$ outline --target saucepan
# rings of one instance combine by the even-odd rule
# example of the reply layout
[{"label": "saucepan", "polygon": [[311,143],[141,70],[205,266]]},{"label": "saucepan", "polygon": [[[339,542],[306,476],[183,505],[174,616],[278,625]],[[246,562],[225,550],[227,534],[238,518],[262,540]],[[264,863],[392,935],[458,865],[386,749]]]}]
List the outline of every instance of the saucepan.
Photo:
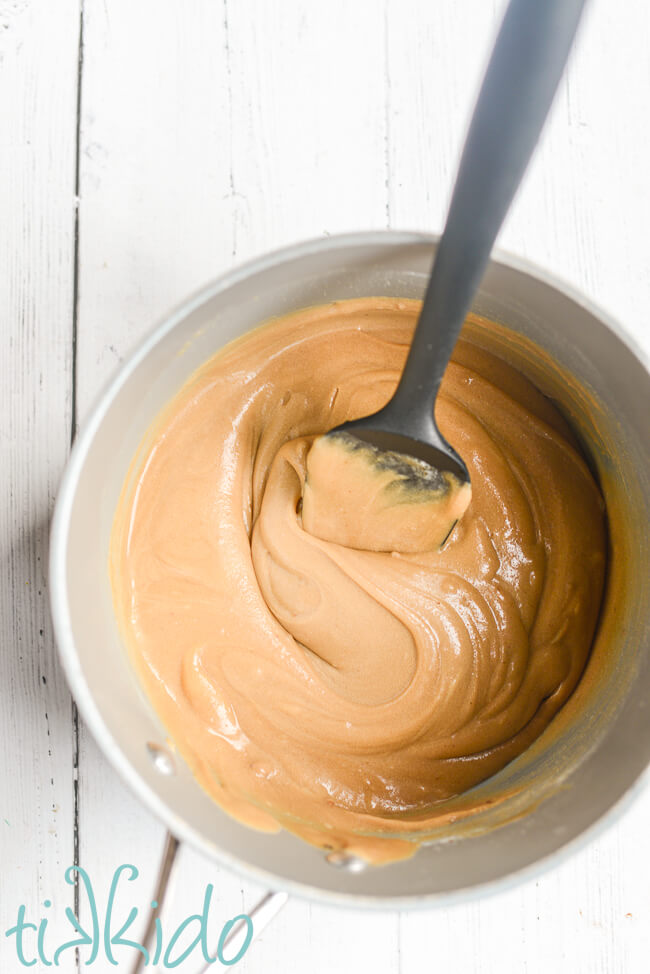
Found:
[{"label": "saucepan", "polygon": [[538,870],[589,837],[641,788],[650,759],[650,565],[646,535],[650,503],[650,374],[644,357],[620,326],[569,287],[517,259],[497,254],[489,266],[473,310],[498,322],[497,339],[503,353],[557,403],[574,426],[607,500],[610,540],[608,583],[598,634],[583,682],[532,748],[458,802],[480,800],[481,811],[447,824],[408,860],[364,868],[360,861],[330,856],[286,832],[274,835],[258,833],[230,818],[204,793],[174,748],[138,682],[120,638],[113,612],[108,567],[110,529],[126,471],[150,423],[193,371],[226,343],[265,320],[304,307],[338,299],[376,295],[422,297],[434,254],[437,238],[424,234],[384,231],[327,237],[281,250],[253,261],[219,278],[170,314],[122,366],[102,394],[77,439],[59,491],[53,523],[50,566],[52,615],[62,663],[82,717],[112,765],[176,839],[190,844],[214,860],[269,888],[345,907],[407,908],[432,906],[492,889]]}]

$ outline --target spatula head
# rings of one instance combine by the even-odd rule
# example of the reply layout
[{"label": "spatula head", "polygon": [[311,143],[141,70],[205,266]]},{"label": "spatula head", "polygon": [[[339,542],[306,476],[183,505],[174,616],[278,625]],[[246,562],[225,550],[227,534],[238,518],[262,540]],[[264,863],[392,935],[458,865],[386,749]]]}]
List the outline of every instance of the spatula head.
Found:
[{"label": "spatula head", "polygon": [[[420,458],[390,448],[386,449],[339,428],[315,440],[307,456],[302,503],[302,521],[304,529],[316,537],[350,547],[373,551],[392,551],[411,553],[437,549],[443,544],[469,504],[472,490],[468,480],[447,469],[441,469]],[[405,438],[390,438],[388,433],[382,442],[401,446]]]}]

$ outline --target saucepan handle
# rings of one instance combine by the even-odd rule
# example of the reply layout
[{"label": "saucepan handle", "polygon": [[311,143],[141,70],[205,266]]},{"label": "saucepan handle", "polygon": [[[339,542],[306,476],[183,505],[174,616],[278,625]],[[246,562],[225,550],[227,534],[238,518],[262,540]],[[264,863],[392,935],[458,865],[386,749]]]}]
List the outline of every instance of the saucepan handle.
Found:
[{"label": "saucepan handle", "polygon": [[[257,903],[248,910],[246,915],[252,922],[252,937],[250,933],[250,925],[244,918],[234,924],[221,944],[221,951],[228,956],[236,956],[245,944],[247,938],[253,939],[260,934],[279,912],[288,900],[288,893],[281,891],[268,891]],[[161,910],[165,901],[172,893],[180,843],[175,837],[167,833],[156,886],[153,898],[157,903],[157,911]],[[143,939],[143,945],[150,954],[155,934],[155,913],[152,914]],[[132,969],[132,974],[141,974],[145,965],[145,956],[140,952]],[[213,967],[207,962],[196,974],[204,974]]]}]

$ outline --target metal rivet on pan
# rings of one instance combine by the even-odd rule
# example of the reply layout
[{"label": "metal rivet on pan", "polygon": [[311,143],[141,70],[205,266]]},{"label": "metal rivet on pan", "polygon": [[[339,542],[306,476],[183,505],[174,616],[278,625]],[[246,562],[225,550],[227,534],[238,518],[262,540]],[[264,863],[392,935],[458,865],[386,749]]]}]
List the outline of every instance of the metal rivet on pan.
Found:
[{"label": "metal rivet on pan", "polygon": [[148,753],[156,770],[163,775],[169,776],[176,773],[175,763],[170,753],[165,747],[150,741],[146,745]]},{"label": "metal rivet on pan", "polygon": [[352,873],[359,873],[363,871],[367,868],[367,863],[358,857],[350,854],[344,851],[338,851],[330,852],[326,857],[326,861],[331,865]]}]

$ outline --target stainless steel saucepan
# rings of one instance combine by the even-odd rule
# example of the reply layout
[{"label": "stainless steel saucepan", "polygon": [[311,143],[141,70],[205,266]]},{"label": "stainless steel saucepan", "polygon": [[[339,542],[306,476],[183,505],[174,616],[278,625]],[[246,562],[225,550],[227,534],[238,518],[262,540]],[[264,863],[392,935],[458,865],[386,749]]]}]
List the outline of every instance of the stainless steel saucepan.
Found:
[{"label": "stainless steel saucepan", "polygon": [[494,803],[440,832],[410,860],[364,869],[340,856],[329,862],[324,853],[289,834],[269,835],[256,832],[228,817],[202,790],[183,761],[168,748],[165,731],[139,685],[121,641],[113,613],[108,570],[109,535],[118,497],[130,462],[148,426],[194,370],[229,341],[268,318],[337,299],[375,295],[422,297],[437,243],[433,236],[387,231],[336,236],[300,244],[253,261],[221,277],[170,314],[123,365],[102,394],[75,443],[58,496],[52,530],[50,573],[52,612],[61,659],[80,712],[111,764],[174,836],[259,884],[338,905],[388,908],[429,907],[451,898],[468,897],[541,868],[588,836],[641,787],[650,758],[650,565],[646,538],[650,500],[650,374],[641,352],[617,324],[570,288],[517,260],[504,256],[491,260],[474,309],[499,322],[502,351],[560,406],[576,428],[605,493],[610,521],[610,580],[599,631],[587,672],[577,691],[533,747],[472,793]]}]

